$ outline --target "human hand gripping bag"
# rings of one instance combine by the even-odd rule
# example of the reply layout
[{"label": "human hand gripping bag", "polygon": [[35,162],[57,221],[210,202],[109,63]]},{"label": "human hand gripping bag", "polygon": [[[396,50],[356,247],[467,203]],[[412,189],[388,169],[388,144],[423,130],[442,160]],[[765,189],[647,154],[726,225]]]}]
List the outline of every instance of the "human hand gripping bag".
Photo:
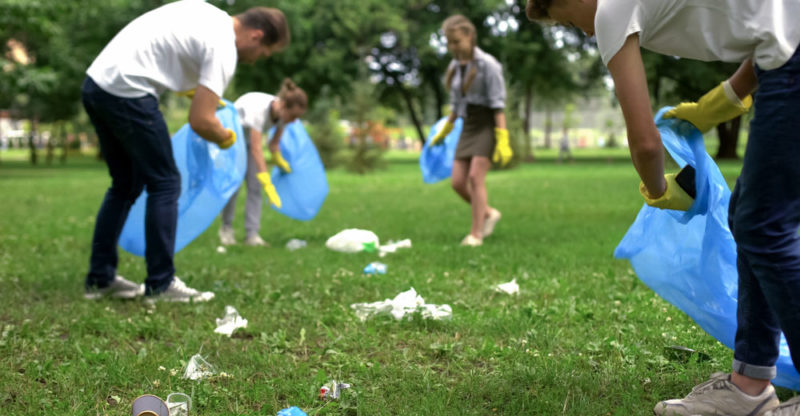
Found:
[{"label": "human hand gripping bag", "polygon": [[[291,167],[291,172],[287,173],[275,166],[272,170],[271,178],[282,203],[280,208],[265,202],[280,213],[296,220],[308,221],[314,218],[320,210],[328,194],[329,190],[324,166],[314,145],[300,119],[285,125],[279,145],[281,154]],[[269,131],[270,140],[274,134],[275,127]]]},{"label": "human hand gripping bag", "polygon": [[[192,130],[187,122],[171,139],[174,158],[181,177],[181,191],[178,201],[178,215],[175,245],[175,253],[180,251],[208,228],[243,181],[247,165],[247,150],[244,140],[237,140],[230,148],[223,150],[217,144],[205,140]],[[119,245],[125,250],[137,256],[144,256],[146,246],[144,221],[147,196],[146,189],[132,206],[119,239]],[[232,129],[239,138],[244,137],[242,126],[234,106],[230,101],[223,100],[226,105],[217,110],[216,115],[223,127]]]},{"label": "human hand gripping bag", "polygon": [[[645,204],[614,252],[615,257],[629,260],[638,277],[660,296],[687,314],[704,330],[729,348],[733,348],[737,322],[736,318],[738,278],[736,263],[736,245],[728,225],[728,209],[731,192],[718,167],[706,152],[702,134],[691,124],[683,120],[661,117],[671,108],[662,108],[655,118],[663,144],[674,160],[682,167],[688,163],[696,169],[697,198],[691,208],[686,212],[657,209]],[[774,384],[800,391],[800,377],[792,363],[785,337],[781,336],[780,356],[776,364],[778,371]]]},{"label": "human hand gripping bag", "polygon": [[443,144],[431,146],[432,139],[443,126],[447,119],[447,117],[441,119],[431,128],[419,159],[420,167],[424,183],[432,184],[450,177],[456,150],[463,127],[463,119],[457,118],[454,124],[454,128],[445,138]]}]

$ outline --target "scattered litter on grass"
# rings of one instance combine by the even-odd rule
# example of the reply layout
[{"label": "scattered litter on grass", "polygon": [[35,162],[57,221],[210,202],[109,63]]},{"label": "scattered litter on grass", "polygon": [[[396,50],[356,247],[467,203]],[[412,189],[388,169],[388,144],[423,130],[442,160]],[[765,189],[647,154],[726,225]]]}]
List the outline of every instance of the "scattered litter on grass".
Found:
[{"label": "scattered litter on grass", "polygon": [[307,415],[304,411],[299,408],[295,406],[294,406],[280,410],[277,414],[277,416],[307,416]]},{"label": "scattered litter on grass", "polygon": [[297,238],[292,238],[287,242],[286,247],[288,250],[293,251],[303,248],[307,247],[307,243],[305,240],[295,239]]},{"label": "scattered litter on grass", "polygon": [[495,288],[496,291],[505,293],[511,295],[519,294],[519,287],[515,278],[509,282],[497,285]]},{"label": "scattered litter on grass", "polygon": [[335,380],[333,380],[328,383],[324,385],[320,388],[319,399],[326,400],[335,400],[340,398],[342,390],[348,389],[352,386],[347,383],[340,383]]},{"label": "scattered litter on grass", "polygon": [[432,319],[437,320],[444,319],[448,319],[452,317],[452,310],[450,306],[446,304],[441,305],[431,304],[426,304],[424,299],[412,288],[397,295],[394,299],[390,299],[369,303],[355,303],[350,305],[355,312],[358,318],[363,322],[373,315],[388,314],[399,320],[408,315],[410,320],[413,313],[420,312],[423,319]]},{"label": "scattered litter on grass", "polygon": [[329,238],[326,242],[326,247],[335,251],[350,253],[364,252],[375,252],[379,246],[379,240],[376,234],[368,230],[354,229],[346,229]]},{"label": "scattered litter on grass", "polygon": [[169,416],[188,416],[192,406],[192,401],[190,396],[183,393],[178,392],[176,393],[172,393],[167,396],[166,404],[169,410]]},{"label": "scattered litter on grass", "polygon": [[368,275],[381,274],[386,274],[387,270],[387,265],[379,262],[373,262],[364,267],[363,273]]},{"label": "scattered litter on grass", "polygon": [[222,319],[216,318],[217,329],[213,332],[226,335],[230,338],[235,329],[247,327],[248,323],[247,319],[242,318],[236,309],[232,306],[229,305],[225,307],[225,315]]},{"label": "scattered litter on grass", "polygon": [[217,253],[221,254],[225,254],[227,251],[227,249],[223,246],[218,246],[216,250]]},{"label": "scattered litter on grass", "polygon": [[199,354],[194,354],[188,363],[183,377],[184,379],[201,380],[213,376],[216,372],[215,368],[209,363]]},{"label": "scattered litter on grass", "polygon": [[411,239],[406,239],[395,242],[391,240],[385,245],[381,245],[378,249],[380,257],[384,257],[387,254],[396,252],[400,248],[412,248]]},{"label": "scattered litter on grass", "polygon": [[132,404],[132,414],[135,415],[169,416],[170,412],[167,405],[160,397],[149,394],[145,394],[135,399]]}]

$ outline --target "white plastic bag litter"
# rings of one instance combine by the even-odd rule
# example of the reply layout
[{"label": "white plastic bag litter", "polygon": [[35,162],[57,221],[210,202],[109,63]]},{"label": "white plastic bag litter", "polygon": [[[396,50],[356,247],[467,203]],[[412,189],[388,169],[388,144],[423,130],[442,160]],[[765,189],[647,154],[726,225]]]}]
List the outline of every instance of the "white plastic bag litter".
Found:
[{"label": "white plastic bag litter", "polygon": [[387,254],[396,252],[400,248],[412,248],[411,239],[405,239],[395,242],[390,240],[386,245],[382,245],[378,247],[380,257],[384,257]]},{"label": "white plastic bag litter", "polygon": [[217,318],[216,321],[217,327],[213,332],[226,335],[230,338],[235,329],[247,327],[248,323],[247,319],[242,318],[236,309],[232,306],[229,305],[225,307],[225,315],[222,319]]},{"label": "white plastic bag litter", "polygon": [[379,246],[379,240],[376,234],[368,230],[354,229],[346,229],[329,238],[326,242],[326,247],[335,251],[350,253],[355,253],[363,251],[373,252],[377,250]]},{"label": "white plastic bag litter", "polygon": [[369,303],[357,303],[349,305],[355,312],[357,317],[363,322],[373,315],[384,314],[389,314],[398,320],[406,316],[419,311],[424,319],[432,319],[437,320],[444,319],[448,319],[452,317],[452,310],[450,306],[446,304],[442,305],[426,304],[423,298],[419,296],[413,287],[412,288],[397,295],[394,299],[390,299]]},{"label": "white plastic bag litter", "polygon": [[215,368],[210,364],[199,354],[194,354],[188,363],[183,377],[184,379],[201,380],[213,376],[216,372]]},{"label": "white plastic bag litter", "polygon": [[305,240],[295,239],[297,238],[292,238],[287,242],[286,247],[288,250],[293,251],[303,248],[307,246],[307,242]]},{"label": "white plastic bag litter", "polygon": [[496,291],[505,293],[511,295],[519,294],[519,287],[515,278],[509,282],[497,285],[495,288]]}]

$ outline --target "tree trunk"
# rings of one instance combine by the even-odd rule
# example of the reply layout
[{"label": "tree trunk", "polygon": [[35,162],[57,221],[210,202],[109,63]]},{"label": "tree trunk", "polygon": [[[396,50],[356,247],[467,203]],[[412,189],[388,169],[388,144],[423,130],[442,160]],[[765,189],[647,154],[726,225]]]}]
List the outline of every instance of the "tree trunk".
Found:
[{"label": "tree trunk", "polygon": [[530,130],[530,122],[532,103],[532,89],[530,85],[527,85],[525,89],[523,125],[523,137],[525,141],[524,150],[523,161],[528,162],[535,162],[535,156],[533,151],[533,147],[531,143]]},{"label": "tree trunk", "polygon": [[545,116],[544,147],[549,150],[551,147],[552,120],[552,113],[549,108],[545,110]]},{"label": "tree trunk", "polygon": [[413,103],[413,99],[408,91],[397,78],[393,75],[396,85],[398,85],[400,89],[401,93],[408,108],[409,113],[417,131],[422,146],[424,146],[426,139],[425,135],[422,128],[421,122],[418,117],[414,108]]},{"label": "tree trunk", "polygon": [[37,164],[38,160],[35,141],[34,139],[37,133],[38,127],[38,121],[35,117],[31,122],[31,129],[28,142],[30,151],[30,160],[33,165]]},{"label": "tree trunk", "polygon": [[61,140],[61,150],[62,150],[60,158],[60,163],[65,164],[67,160],[68,148],[69,147],[67,130],[63,121],[59,125],[59,129]]},{"label": "tree trunk", "polygon": [[741,115],[731,120],[717,125],[717,131],[719,139],[719,146],[716,158],[717,160],[724,159],[738,159],[737,151],[741,119]]}]

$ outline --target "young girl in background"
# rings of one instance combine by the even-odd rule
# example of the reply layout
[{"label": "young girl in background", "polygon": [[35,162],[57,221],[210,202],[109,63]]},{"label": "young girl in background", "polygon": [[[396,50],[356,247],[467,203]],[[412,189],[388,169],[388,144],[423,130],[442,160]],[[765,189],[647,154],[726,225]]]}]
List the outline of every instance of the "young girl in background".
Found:
[{"label": "young girl in background", "polygon": [[494,162],[506,165],[512,156],[504,112],[506,93],[502,67],[495,58],[481,50],[476,44],[476,31],[474,26],[464,15],[452,15],[443,22],[442,28],[447,40],[447,47],[453,58],[448,67],[445,79],[445,88],[449,90],[452,109],[448,119],[432,140],[431,145],[440,145],[453,128],[457,116],[464,118],[464,125],[456,151],[452,172],[452,187],[472,208],[472,228],[461,244],[467,246],[481,246],[484,238],[490,235],[501,216],[500,211],[489,206],[485,180],[486,175],[491,166],[490,155]]},{"label": "young girl in background", "polygon": [[[251,92],[243,95],[233,103],[241,119],[248,150],[248,160],[245,180],[247,187],[247,196],[245,210],[245,227],[246,235],[245,244],[255,246],[264,246],[268,244],[259,236],[262,203],[261,198],[261,188],[265,192],[270,203],[280,208],[281,204],[280,198],[273,186],[263,154],[263,136],[274,126],[275,132],[269,146],[275,164],[285,172],[290,172],[291,168],[281,155],[279,145],[284,127],[303,115],[307,108],[307,97],[304,91],[287,78],[283,83],[277,97],[262,92]],[[222,224],[218,234],[223,245],[236,244],[233,228],[236,200],[240,191],[236,190],[222,212]]]}]

